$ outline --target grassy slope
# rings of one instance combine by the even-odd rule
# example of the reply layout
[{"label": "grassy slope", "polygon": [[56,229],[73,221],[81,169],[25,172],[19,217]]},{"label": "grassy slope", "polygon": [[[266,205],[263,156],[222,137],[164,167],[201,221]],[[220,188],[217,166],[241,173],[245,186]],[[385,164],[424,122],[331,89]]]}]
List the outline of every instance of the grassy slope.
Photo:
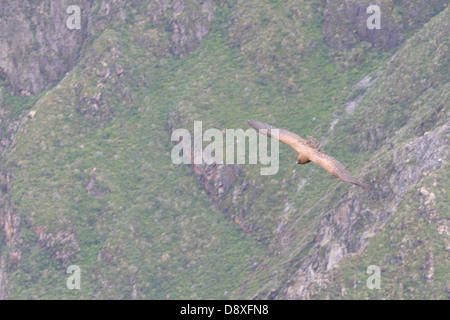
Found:
[{"label": "grassy slope", "polygon": [[[16,175],[12,185],[13,202],[21,218],[21,263],[10,267],[9,282],[14,284],[11,298],[132,298],[225,298],[230,295],[246,297],[267,295],[272,288],[283,286],[294,272],[310,245],[321,216],[333,201],[321,199],[324,192],[338,188],[333,197],[338,198],[344,191],[341,184],[315,166],[294,167],[295,152],[285,146],[281,146],[281,168],[278,174],[263,180],[259,175],[259,166],[245,166],[244,182],[259,181],[249,196],[243,195],[233,213],[242,216],[251,223],[255,232],[247,235],[214,205],[188,167],[171,165],[170,152],[172,145],[167,127],[168,114],[179,105],[184,106],[182,115],[189,125],[195,120],[203,120],[204,128],[245,128],[244,120],[251,118],[269,122],[306,135],[313,134],[320,140],[330,137],[331,143],[340,140],[358,122],[356,115],[348,126],[342,125],[334,137],[328,128],[335,115],[342,112],[336,108],[354,96],[351,86],[364,76],[382,69],[391,53],[359,48],[368,58],[360,65],[345,66],[332,58],[322,38],[320,8],[305,0],[295,13],[273,3],[255,2],[246,6],[240,2],[217,10],[214,28],[192,55],[180,60],[169,56],[162,58],[150,54],[134,40],[132,26],[106,30],[87,49],[78,66],[33,106],[37,111],[36,117],[25,124],[17,140],[17,145],[8,164]],[[355,146],[364,138],[354,134],[348,144],[326,150],[338,157],[356,174],[368,156]],[[65,269],[70,263],[81,266],[83,291],[70,292],[65,286]],[[271,239],[282,239],[275,230],[280,221],[295,231],[294,247],[280,255],[282,247]],[[101,112],[80,109],[82,95],[93,96],[99,91],[102,95]],[[112,65],[118,63],[124,66],[124,76],[102,79],[97,75],[102,69],[102,62]],[[238,39],[228,32],[235,26],[240,27],[239,17],[254,24],[248,29],[256,31]],[[381,254],[376,245],[389,240],[382,235],[371,246],[362,265],[369,263],[370,257]],[[37,226],[52,237],[39,241],[36,234]],[[299,181],[307,178],[307,187],[297,192]],[[62,250],[70,257],[62,261],[56,258]],[[85,189],[94,180],[94,193]],[[272,26],[263,28],[269,16]],[[246,279],[248,283],[243,292],[241,285]],[[120,53],[115,56],[110,48],[115,48]]]},{"label": "grassy slope", "polygon": [[[115,90],[117,84],[106,83],[102,96],[107,105],[112,105],[115,113],[110,121],[96,121],[96,114],[87,119],[77,111],[76,83],[85,83],[88,92],[99,77],[78,67],[35,105],[38,112],[36,117],[25,125],[17,140],[17,147],[10,160],[16,174],[12,190],[14,202],[21,217],[24,241],[21,266],[10,276],[15,288],[11,296],[18,298],[43,297],[72,297],[131,298],[134,286],[139,298],[226,297],[226,292],[234,291],[248,273],[259,250],[258,244],[253,243],[215,208],[186,168],[172,166],[170,159],[171,140],[167,128],[168,113],[184,95],[192,93],[191,81],[177,79],[179,61],[169,60],[157,69],[154,65],[162,63],[159,59],[143,56],[143,51],[131,42],[131,35],[109,31],[99,37],[93,45],[93,54],[103,56],[106,52],[108,43],[123,49],[125,72],[132,75],[123,79],[120,84],[121,90]],[[75,235],[76,243],[55,240],[47,251],[38,242],[34,230],[42,226],[56,238],[59,231],[67,230]],[[82,292],[71,292],[65,288],[65,268],[70,264],[78,264],[84,271]],[[53,258],[62,247],[75,253],[63,264]],[[90,195],[84,188],[93,177],[99,196]],[[147,88],[139,84],[140,74],[153,77],[153,81]],[[33,132],[31,139],[27,132]],[[197,69],[196,76],[202,71]]]},{"label": "grassy slope", "polygon": [[[450,271],[449,259],[448,220],[450,216],[448,201],[448,163],[437,170],[426,173],[419,183],[408,191],[397,205],[397,211],[394,217],[387,223],[382,232],[371,239],[370,243],[363,251],[346,257],[332,273],[331,288],[320,293],[315,297],[395,299],[448,299],[450,285],[448,276]],[[380,137],[363,147],[369,152],[377,151],[374,159],[392,159],[394,153],[415,139],[433,130],[448,121],[450,96],[449,89],[449,43],[447,34],[449,9],[437,16],[406,42],[390,65],[379,83],[366,97],[360,109],[360,113],[351,119],[352,124],[368,128],[382,128]],[[367,277],[366,270],[371,263],[381,266],[382,290],[367,290],[365,286]],[[422,187],[436,195],[436,204],[426,203],[426,197],[421,192]],[[419,160],[412,158],[407,160],[407,166],[413,168]],[[448,128],[440,137],[448,142]],[[388,144],[397,147],[392,151]],[[448,148],[445,144],[439,148]],[[379,173],[383,173],[383,169],[379,168]]]}]

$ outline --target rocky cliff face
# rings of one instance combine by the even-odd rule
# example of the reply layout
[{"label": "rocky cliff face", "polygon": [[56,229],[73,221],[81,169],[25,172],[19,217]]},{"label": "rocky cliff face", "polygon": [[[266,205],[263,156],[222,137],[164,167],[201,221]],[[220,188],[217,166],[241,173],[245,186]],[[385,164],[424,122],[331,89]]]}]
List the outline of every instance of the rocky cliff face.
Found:
[{"label": "rocky cliff face", "polygon": [[[67,13],[67,8],[73,3],[69,1],[59,1],[54,3],[49,1],[0,1],[0,77],[6,80],[11,90],[15,94],[28,96],[37,94],[53,85],[75,66],[77,62],[85,41],[112,25],[125,22],[132,19],[138,19],[147,13],[151,16],[149,23],[154,24],[154,28],[161,34],[168,33],[171,39],[168,45],[172,52],[181,57],[190,53],[198,46],[199,42],[210,30],[214,16],[214,7],[211,1],[203,1],[199,3],[192,1],[158,1],[144,12],[140,12],[139,4],[134,2],[130,3],[123,1],[101,1],[96,4],[91,1],[79,1],[76,5],[80,7],[81,29],[68,29],[67,22],[72,13]],[[142,41],[146,41],[144,36]]]},{"label": "rocky cliff face", "polygon": [[[311,298],[326,290],[331,282],[329,272],[335,268],[343,258],[349,255],[363,255],[366,248],[371,239],[384,230],[387,223],[404,209],[404,200],[410,197],[411,192],[418,193],[425,198],[414,207],[408,209],[410,215],[417,211],[417,217],[423,214],[419,208],[425,204],[431,211],[424,214],[432,221],[428,222],[436,227],[436,231],[440,228],[444,230],[446,226],[445,212],[433,211],[435,206],[435,194],[421,187],[417,189],[426,177],[443,168],[448,159],[448,151],[445,146],[449,144],[450,130],[450,122],[448,121],[442,125],[420,137],[411,140],[404,146],[392,151],[392,156],[382,160],[386,165],[382,172],[383,178],[374,184],[374,192],[370,196],[349,194],[342,199],[337,207],[333,209],[322,218],[314,242],[314,248],[303,261],[296,277],[292,279],[290,285],[283,291],[282,296],[289,299],[300,299]],[[378,171],[376,161],[367,168],[371,172]],[[343,298],[347,289],[345,284],[341,284],[339,288]],[[411,159],[416,160],[415,165],[410,165]],[[448,260],[448,252],[442,253]]]},{"label": "rocky cliff face", "polygon": [[[7,81],[13,93],[21,95],[34,95],[53,85],[65,75],[76,64],[83,43],[89,32],[87,19],[82,19],[82,30],[69,30],[65,24],[69,16],[66,12],[71,2],[67,1],[52,2],[46,1],[1,1],[0,6],[0,50],[1,54],[0,61],[0,68],[3,78]],[[83,14],[90,11],[91,6],[90,1],[81,1],[80,5],[83,9]]]},{"label": "rocky cliff face", "polygon": [[[0,90],[0,128],[1,173],[0,178],[0,223],[2,246],[0,264],[0,299],[9,297],[7,270],[20,265],[23,236],[18,230],[20,225],[30,227],[40,246],[49,252],[52,258],[65,265],[79,255],[80,248],[73,228],[52,230],[28,217],[22,222],[11,201],[11,181],[14,173],[5,167],[16,141],[16,135],[21,129],[23,124],[35,117],[37,110],[32,110],[27,114],[15,112],[11,107],[14,103],[11,97],[15,95],[25,97],[24,103],[32,104],[37,100],[32,97],[52,87],[65,76],[79,63],[83,50],[87,50],[89,58],[80,62],[92,66],[85,74],[86,78],[91,78],[99,84],[94,90],[82,83],[74,83],[77,96],[75,109],[93,126],[101,126],[114,115],[114,105],[102,98],[103,87],[118,85],[121,76],[128,72],[119,61],[123,56],[117,48],[99,53],[84,44],[91,41],[108,29],[121,28],[121,24],[129,24],[136,33],[134,40],[151,54],[160,57],[174,56],[181,58],[194,51],[211,29],[216,5],[211,1],[166,1],[153,2],[145,8],[139,2],[115,1],[80,1],[75,4],[81,8],[81,29],[69,29],[65,23],[71,14],[67,13],[67,8],[74,3],[67,1],[52,2],[48,1],[0,1],[0,78],[3,82]],[[205,181],[212,179],[208,176]]]},{"label": "rocky cliff face", "polygon": [[[68,1],[0,1],[0,220],[0,299],[53,297],[74,298],[265,298],[288,299],[329,298],[438,298],[448,297],[449,222],[448,213],[449,78],[448,12],[445,1],[378,1],[382,14],[382,30],[365,29],[367,1],[287,1],[283,6],[271,1],[135,1],[79,1],[82,12],[82,30],[66,29]],[[294,166],[295,152],[281,146],[279,174],[269,177],[259,176],[259,166],[207,165],[176,166],[170,163],[170,132],[176,128],[190,128],[194,120],[204,120],[204,127],[240,128],[252,117],[305,135],[312,134],[322,142],[326,151],[342,161],[354,175],[373,186],[369,193],[331,178],[314,165]],[[53,284],[61,282],[61,271],[71,264],[81,264],[87,285],[80,295]],[[383,290],[369,292],[365,286],[367,265],[381,266]]]},{"label": "rocky cliff face", "polygon": [[[331,297],[327,292],[335,281],[341,284],[336,286],[341,297],[345,297],[350,285],[341,282],[333,271],[345,257],[363,256],[371,239],[381,232],[386,232],[386,224],[406,209],[404,203],[411,193],[426,197],[407,209],[410,215],[414,211],[418,216],[425,201],[432,212],[432,225],[438,230],[446,230],[446,213],[435,209],[435,194],[422,187],[427,177],[443,170],[448,158],[449,130],[448,95],[447,70],[436,66],[444,66],[449,47],[438,40],[445,37],[441,31],[446,29],[445,14],[441,13],[433,22],[428,24],[416,35],[408,39],[406,44],[396,53],[376,75],[368,75],[353,88],[364,87],[364,93],[358,96],[349,112],[349,103],[344,103],[345,117],[359,129],[352,132],[347,131],[347,124],[339,124],[340,119],[334,120],[331,130],[345,130],[349,143],[362,152],[370,152],[369,164],[362,169],[366,180],[374,187],[368,194],[357,190],[326,194],[311,208],[302,207],[296,214],[305,215],[304,211],[313,211],[322,216],[312,240],[304,251],[300,251],[302,258],[294,277],[276,289],[261,293],[257,298],[307,299],[317,297]],[[425,3],[395,7],[393,3],[381,5],[384,27],[382,32],[374,33],[362,27],[366,22],[365,4],[327,2],[323,32],[328,43],[332,48],[343,50],[364,41],[382,49],[391,49],[403,42],[412,31],[418,28],[434,14],[442,10],[442,3]],[[231,197],[219,204],[222,211],[236,213],[240,223],[247,226],[247,230],[255,229],[257,224],[248,209],[240,211],[237,198],[257,198],[258,187],[243,188],[246,173],[244,169]],[[295,250],[298,228],[291,227],[297,223],[295,219],[289,223],[280,221],[277,230],[278,235],[271,240],[271,248],[285,256]],[[405,107],[406,114],[386,115],[386,107],[400,104],[418,106],[412,111]],[[193,171],[203,180],[210,170],[209,166],[200,166]],[[409,13],[396,22],[387,9]],[[286,202],[286,212],[293,211],[294,203]],[[442,262],[448,259],[448,251],[439,254]],[[432,91],[438,99],[431,103],[427,103]],[[336,29],[336,25],[357,29],[344,31]],[[421,6],[420,14],[415,14],[416,20],[412,23],[410,17]],[[334,42],[337,38],[342,40],[338,34],[351,36],[342,41]],[[216,194],[205,184],[206,188],[214,199]],[[246,33],[237,33],[241,42]],[[189,111],[183,111],[184,117],[189,118]],[[423,273],[431,272],[428,266]],[[438,185],[435,180],[433,186],[439,189]],[[337,33],[333,35],[329,34],[330,30]],[[249,42],[239,44],[245,47]],[[432,276],[424,274],[425,279]],[[358,113],[353,115],[356,107]]]},{"label": "rocky cliff face", "polygon": [[[388,50],[397,46],[416,30],[422,27],[424,23],[437,13],[441,11],[445,6],[444,2],[440,1],[358,1],[351,0],[349,1],[327,1],[324,13],[323,33],[327,42],[332,48],[340,50],[347,50],[363,41],[367,42],[376,47]],[[380,9],[380,14],[382,26],[381,30],[371,30],[366,27],[366,21],[373,12],[367,13],[367,9],[369,5],[378,5]]]},{"label": "rocky cliff face", "polygon": [[[333,285],[341,298],[347,297],[352,289],[364,287],[365,282],[343,283],[342,274],[350,264],[367,255],[366,247],[379,232],[390,232],[391,246],[395,247],[394,234],[399,231],[394,227],[385,227],[395,216],[406,214],[410,219],[425,220],[434,237],[441,230],[446,230],[448,208],[436,209],[435,194],[424,187],[429,177],[436,177],[442,174],[448,162],[449,116],[447,105],[449,100],[448,85],[445,80],[447,70],[437,71],[435,63],[444,66],[449,47],[439,40],[443,35],[439,30],[447,25],[445,14],[441,13],[436,19],[429,23],[417,34],[408,40],[404,47],[391,59],[374,86],[370,88],[360,106],[359,116],[355,116],[357,123],[365,128],[369,128],[368,145],[359,145],[360,150],[368,149],[373,154],[363,170],[374,189],[369,193],[347,192],[336,198],[332,197],[334,205],[325,205],[325,207],[335,207],[322,217],[313,242],[313,248],[303,260],[296,276],[279,295],[285,298],[297,298],[330,297],[329,288]],[[368,115],[376,109],[375,105],[386,105],[381,100],[389,100],[389,105],[402,104],[410,104],[417,107],[399,122],[382,117],[373,118]],[[414,65],[415,73],[423,66],[419,83],[404,79],[400,85],[398,80],[408,75],[408,65]],[[425,246],[416,243],[416,254],[427,261],[424,265],[429,265],[429,253],[424,253]],[[442,192],[443,186],[440,181],[432,178],[434,191]],[[442,262],[449,258],[449,253],[446,249],[437,254]],[[430,267],[424,267],[421,275],[425,280],[430,278]],[[336,272],[331,272],[342,259],[347,260]],[[401,262],[415,258],[405,253]],[[425,102],[430,98],[430,94],[438,98],[432,103]],[[445,296],[446,286],[443,282],[439,289]],[[406,205],[410,198],[418,196],[417,200]],[[417,235],[421,242],[429,235]],[[437,242],[441,242],[443,238],[437,236]],[[439,251],[433,245],[431,251]],[[381,95],[382,91],[391,93]],[[425,283],[430,288],[434,285]],[[364,134],[360,131],[353,134]],[[386,111],[380,109],[381,114]]]}]

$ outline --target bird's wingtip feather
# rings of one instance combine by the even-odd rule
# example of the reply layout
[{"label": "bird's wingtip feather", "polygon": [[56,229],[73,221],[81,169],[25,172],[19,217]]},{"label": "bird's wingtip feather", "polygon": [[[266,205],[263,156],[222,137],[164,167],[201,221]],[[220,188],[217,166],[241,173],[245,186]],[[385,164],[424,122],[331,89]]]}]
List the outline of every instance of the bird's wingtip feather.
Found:
[{"label": "bird's wingtip feather", "polygon": [[357,185],[366,190],[368,190],[372,189],[372,186],[368,184],[360,182],[358,182]]}]

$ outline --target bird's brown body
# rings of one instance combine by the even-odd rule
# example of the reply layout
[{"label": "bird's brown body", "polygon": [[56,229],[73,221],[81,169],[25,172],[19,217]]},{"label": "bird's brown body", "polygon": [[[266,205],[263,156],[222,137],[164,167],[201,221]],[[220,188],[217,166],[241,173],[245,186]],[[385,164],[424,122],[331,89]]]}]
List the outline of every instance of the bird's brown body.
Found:
[{"label": "bird's brown body", "polygon": [[[268,124],[253,120],[248,120],[247,123],[252,127],[261,133],[278,140],[289,145],[299,153],[297,164],[306,164],[310,162],[314,162],[323,168],[333,176],[343,181],[352,183],[366,189],[370,188],[368,185],[361,182],[352,177],[346,168],[339,161],[324,153],[319,142],[315,139],[308,136],[308,141],[298,135],[286,130],[276,128]],[[278,134],[276,134],[274,130],[278,130]]]}]

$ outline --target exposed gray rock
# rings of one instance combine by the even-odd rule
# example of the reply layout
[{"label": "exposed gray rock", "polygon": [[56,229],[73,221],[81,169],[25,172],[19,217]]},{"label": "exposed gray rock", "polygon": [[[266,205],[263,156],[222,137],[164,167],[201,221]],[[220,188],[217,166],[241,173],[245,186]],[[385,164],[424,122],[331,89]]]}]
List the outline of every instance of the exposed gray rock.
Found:
[{"label": "exposed gray rock", "polygon": [[[335,267],[343,257],[350,253],[361,252],[366,246],[371,238],[381,231],[390,217],[397,213],[397,204],[400,203],[405,193],[415,186],[431,172],[439,169],[447,162],[449,154],[448,146],[450,142],[450,119],[447,122],[422,136],[413,139],[393,151],[392,156],[384,160],[386,165],[382,166],[376,161],[370,164],[367,170],[373,172],[376,166],[385,169],[380,172],[382,179],[378,181],[373,181],[374,190],[368,195],[364,193],[355,194],[348,192],[341,204],[334,209],[322,219],[315,238],[315,248],[311,250],[302,263],[298,273],[293,282],[281,295],[289,299],[308,299],[310,295],[327,286],[327,273]],[[435,200],[434,194],[422,187],[418,190],[424,197],[424,204],[432,205]],[[425,269],[427,270],[426,279],[430,280],[434,277],[433,256],[430,254]],[[358,225],[359,219],[367,219],[362,230]],[[339,244],[329,240],[331,239],[339,239]],[[409,165],[414,158],[414,165]],[[320,255],[323,251],[326,255]],[[442,233],[445,228],[441,227]]]},{"label": "exposed gray rock", "polygon": [[[14,94],[26,96],[35,95],[52,86],[74,67],[78,60],[85,40],[110,26],[114,26],[119,23],[140,23],[127,18],[147,13],[138,11],[134,16],[129,13],[138,10],[143,10],[137,2],[128,3],[123,0],[102,1],[97,7],[97,2],[82,0],[75,3],[81,8],[81,29],[68,29],[66,20],[71,16],[67,12],[67,8],[74,4],[68,0],[56,1],[22,1],[15,0],[0,2],[0,78],[5,79]],[[154,7],[149,13],[160,33],[170,33],[172,41],[164,46],[163,52],[171,52],[182,58],[197,48],[201,40],[211,29],[214,16],[215,8],[211,0],[206,0],[199,3],[195,1],[164,0],[149,5]],[[154,46],[154,39],[145,39],[145,35],[137,35],[137,41],[143,45]],[[166,37],[161,34],[161,39]],[[106,77],[106,73],[100,76]]]},{"label": "exposed gray rock", "polygon": [[73,3],[69,0],[55,1],[22,1],[14,0],[0,2],[0,68],[2,76],[10,86],[15,94],[24,95],[33,95],[39,93],[62,78],[76,63],[83,43],[88,33],[88,13],[93,3],[85,0],[77,2],[81,10],[81,21],[82,25],[80,30],[71,30],[67,28],[66,22],[70,15],[65,11]]},{"label": "exposed gray rock", "polygon": [[[214,9],[210,0],[202,1],[198,3],[191,1],[186,1],[174,0],[173,5],[174,12],[171,25],[173,30],[172,32],[173,52],[177,55],[181,57],[185,56],[194,50],[198,45],[200,41],[211,29],[214,16]],[[200,10],[196,7],[201,6]]]},{"label": "exposed gray rock", "polygon": [[[387,0],[389,1],[329,0],[325,8],[324,13],[323,33],[329,46],[335,49],[342,50],[346,50],[362,41],[368,42],[374,46],[384,49],[390,49],[396,46],[404,40],[406,35],[421,27],[426,21],[438,12],[445,8],[446,1],[438,0],[428,1],[424,0],[416,1],[411,1],[405,0],[399,1]],[[381,13],[381,29],[376,29],[367,29],[367,20],[371,15],[366,12],[369,5],[379,5]]]}]

